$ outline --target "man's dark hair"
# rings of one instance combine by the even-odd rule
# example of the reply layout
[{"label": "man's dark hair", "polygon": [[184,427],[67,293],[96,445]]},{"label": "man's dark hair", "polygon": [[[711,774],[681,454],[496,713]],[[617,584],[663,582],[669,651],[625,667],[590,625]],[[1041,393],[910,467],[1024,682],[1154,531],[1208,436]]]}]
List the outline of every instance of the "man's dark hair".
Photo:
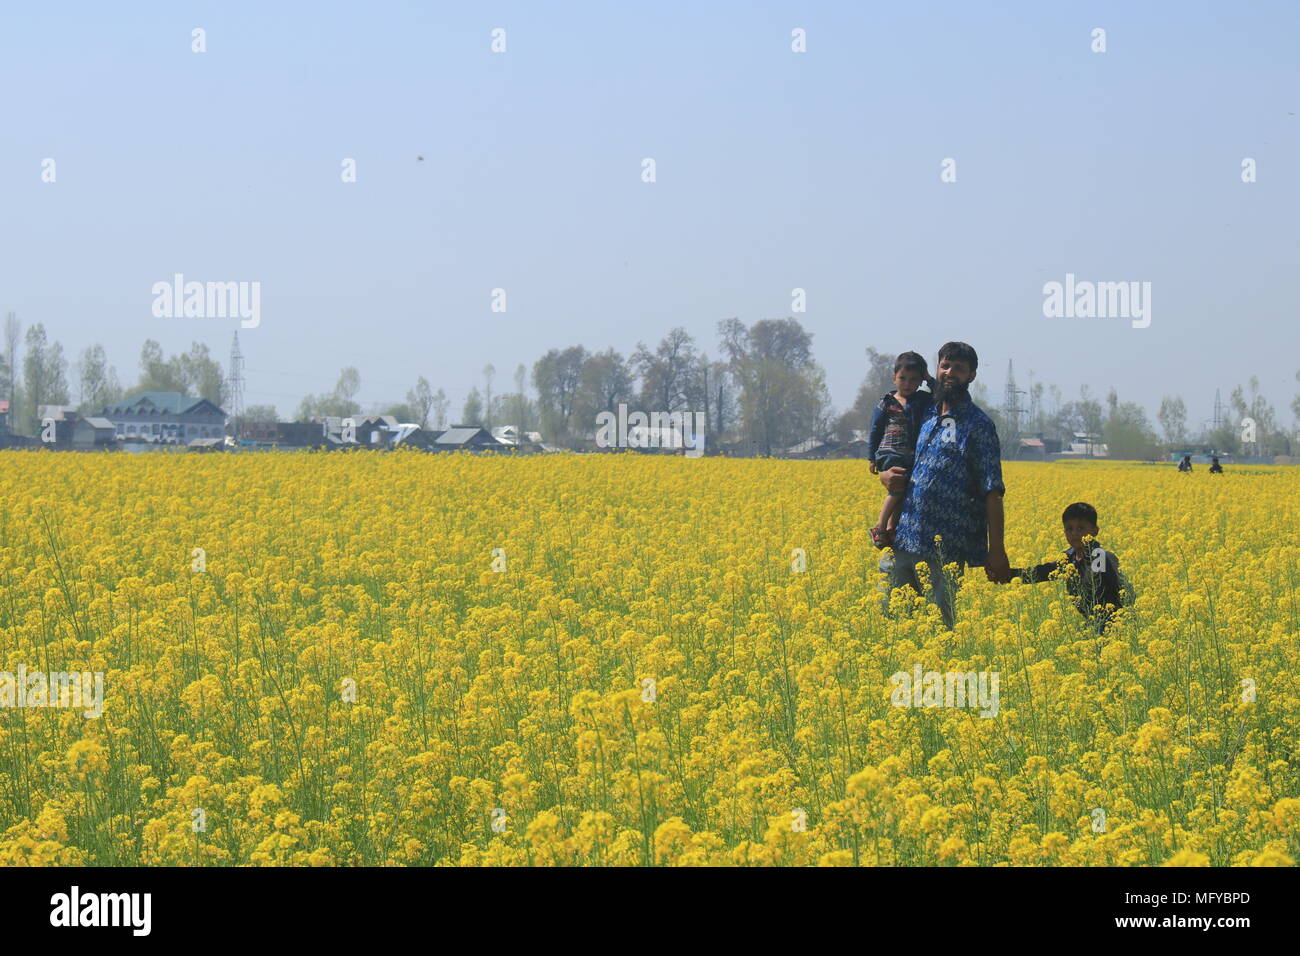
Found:
[{"label": "man's dark hair", "polygon": [[977,353],[973,347],[966,343],[957,341],[953,341],[943,344],[938,353],[938,359],[941,363],[945,358],[965,362],[973,372],[977,369],[978,363]]},{"label": "man's dark hair", "polygon": [[1062,517],[1063,522],[1071,520],[1083,520],[1094,526],[1098,525],[1098,512],[1092,505],[1082,502],[1076,502],[1068,506],[1064,511]]}]

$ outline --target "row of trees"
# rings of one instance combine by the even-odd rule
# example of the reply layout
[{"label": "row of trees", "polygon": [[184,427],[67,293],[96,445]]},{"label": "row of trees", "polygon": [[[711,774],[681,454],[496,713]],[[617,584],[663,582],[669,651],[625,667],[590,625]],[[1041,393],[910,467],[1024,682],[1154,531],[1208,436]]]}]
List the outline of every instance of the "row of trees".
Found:
[{"label": "row of trees", "polygon": [[[1007,414],[1013,403],[1005,400],[1000,404],[990,398],[988,387],[977,382],[972,394],[996,422],[1005,447],[1014,447],[1019,437],[1038,436],[1054,438],[1067,444],[1080,432],[1107,444],[1112,459],[1154,460],[1175,449],[1206,447],[1235,456],[1259,457],[1300,453],[1300,434],[1287,429],[1261,391],[1257,377],[1251,377],[1247,390],[1236,386],[1215,420],[1191,423],[1182,396],[1164,395],[1153,423],[1140,403],[1120,400],[1115,388],[1110,388],[1103,401],[1086,385],[1080,387],[1078,399],[1065,401],[1058,386],[1030,385],[1026,415]],[[1300,423],[1300,393],[1291,402],[1292,415]]]},{"label": "row of trees", "polygon": [[707,436],[716,440],[724,435],[756,454],[772,454],[813,435],[825,434],[831,427],[831,405],[822,370],[812,357],[812,336],[793,318],[761,320],[748,327],[733,317],[718,323],[719,350],[716,358],[698,349],[695,340],[682,328],[674,328],[653,349],[640,342],[629,358],[612,349],[590,354],[581,344],[549,351],[534,364],[532,375],[538,429],[553,443],[572,446],[594,430],[597,415],[603,411],[616,412],[620,404],[647,412],[702,412]]},{"label": "row of trees", "polygon": [[[987,390],[983,391],[986,409],[999,422],[1000,434],[1017,437],[1023,434],[1043,435],[1068,442],[1076,432],[1098,437],[1108,445],[1111,458],[1149,460],[1161,457],[1167,450],[1201,446],[1229,454],[1254,457],[1293,454],[1300,450],[1297,433],[1284,425],[1260,389],[1259,380],[1252,375],[1247,390],[1238,385],[1222,407],[1217,421],[1190,422],[1183,397],[1169,394],[1163,397],[1153,423],[1140,403],[1121,401],[1114,387],[1108,390],[1104,402],[1095,397],[1088,386],[1082,386],[1077,400],[1064,401],[1058,387],[1049,385],[1045,399],[1042,382],[1031,385],[1026,419],[1006,414],[1007,401],[1001,406],[987,400]],[[1300,393],[1290,402],[1293,415],[1300,423]],[[1300,383],[1300,370],[1295,377]]]},{"label": "row of trees", "polygon": [[[1121,401],[1113,386],[1102,401],[1087,384],[1080,386],[1078,399],[1067,400],[1058,386],[1030,380],[1027,390],[1018,390],[1010,370],[1001,401],[995,400],[985,378],[977,378],[972,388],[973,399],[995,420],[1005,453],[1010,454],[1022,437],[1048,437],[1068,445],[1077,433],[1089,435],[1108,445],[1112,458],[1147,460],[1162,457],[1166,450],[1202,445],[1231,454],[1265,456],[1296,453],[1300,448],[1296,433],[1288,432],[1263,394],[1256,377],[1249,379],[1248,391],[1235,387],[1216,424],[1209,420],[1194,427],[1188,422],[1186,405],[1181,396],[1164,396],[1156,418],[1159,434],[1140,403]],[[837,419],[836,436],[846,440],[854,429],[868,428],[873,407],[892,385],[894,355],[867,348],[867,373],[851,408]],[[1300,393],[1290,403],[1295,420],[1300,424]]]},{"label": "row of trees", "polygon": [[[600,411],[616,412],[620,404],[647,412],[703,412],[707,435],[716,440],[724,434],[763,455],[779,451],[813,434],[824,434],[830,427],[830,403],[822,371],[812,358],[812,338],[795,319],[763,320],[748,328],[735,318],[719,322],[719,358],[708,356],[682,327],[672,329],[653,349],[641,342],[629,357],[611,349],[591,353],[582,345],[551,349],[529,368],[521,364],[514,369],[514,391],[495,391],[496,369],[491,363],[482,369],[483,387],[473,386],[453,423],[488,427],[511,424],[521,431],[540,431],[553,445],[577,447],[593,432]],[[448,425],[449,401],[441,388],[434,392],[423,376],[402,403],[382,410],[402,420],[442,429]],[[345,368],[333,392],[305,397],[297,412],[300,419],[330,415],[345,416],[359,413],[360,376],[355,368]]]},{"label": "row of trees", "polygon": [[[717,351],[712,357],[682,328],[673,328],[653,349],[641,342],[628,357],[612,349],[590,353],[582,344],[549,350],[529,368],[521,364],[513,372],[514,391],[493,390],[497,371],[490,363],[482,370],[483,388],[473,387],[455,420],[447,395],[421,375],[403,402],[373,409],[425,427],[514,425],[523,431],[539,431],[552,445],[580,446],[594,429],[599,412],[616,412],[620,404],[646,412],[703,412],[708,439],[732,442],[752,454],[775,454],[811,436],[851,437],[854,431],[868,429],[874,405],[892,386],[894,354],[866,348],[866,373],[852,405],[837,417],[832,409],[823,371],[812,356],[812,337],[795,318],[765,319],[748,326],[734,317],[717,323]],[[1102,400],[1085,384],[1076,399],[1066,401],[1059,387],[1031,380],[1026,390],[1017,389],[1009,368],[1003,402],[993,401],[985,373],[972,388],[974,400],[996,421],[1005,451],[1012,453],[1022,436],[1037,435],[1069,443],[1080,431],[1108,443],[1113,458],[1159,458],[1165,450],[1199,443],[1233,454],[1285,455],[1299,449],[1252,377],[1246,389],[1236,386],[1217,421],[1191,425],[1181,396],[1164,396],[1156,417],[1159,434],[1140,403],[1122,401],[1113,387]],[[15,430],[35,433],[39,405],[72,403],[74,385],[79,409],[88,415],[123,398],[124,390],[101,344],[86,347],[71,366],[59,342],[51,342],[40,323],[25,330],[11,312],[6,318],[0,365],[0,398],[8,398]],[[140,379],[131,391],[175,391],[203,397],[224,408],[228,398],[226,375],[206,344],[195,342],[187,352],[167,356],[156,341],[146,340],[140,354]],[[344,368],[332,392],[304,396],[297,410],[297,419],[361,414],[359,370]],[[245,409],[245,421],[278,421],[275,406],[256,404]],[[1300,421],[1300,393],[1290,407]]]},{"label": "row of trees", "polygon": [[[332,392],[304,396],[298,408],[297,419],[304,421],[319,417],[345,417],[361,414],[362,408],[356,397],[360,390],[360,374],[354,366],[342,370]],[[382,413],[393,415],[403,422],[417,423],[423,428],[432,427],[443,428],[446,424],[450,404],[442,388],[434,391],[425,377],[420,376],[415,387],[408,392],[404,403],[386,406]],[[273,421],[278,420],[273,406],[250,406],[245,413],[248,421]]]},{"label": "row of trees", "polygon": [[[4,323],[4,349],[0,356],[0,397],[8,401],[15,430],[33,433],[38,429],[37,410],[44,405],[75,405],[82,414],[93,414],[121,400],[126,393],[102,345],[97,343],[84,349],[73,364],[69,362],[59,341],[50,341],[43,325],[38,323],[24,330],[16,316],[9,312]],[[141,352],[140,377],[131,393],[147,390],[174,391],[204,397],[220,405],[226,400],[226,382],[220,363],[211,357],[207,344],[195,342],[189,351],[166,357],[157,341],[147,340]]]}]

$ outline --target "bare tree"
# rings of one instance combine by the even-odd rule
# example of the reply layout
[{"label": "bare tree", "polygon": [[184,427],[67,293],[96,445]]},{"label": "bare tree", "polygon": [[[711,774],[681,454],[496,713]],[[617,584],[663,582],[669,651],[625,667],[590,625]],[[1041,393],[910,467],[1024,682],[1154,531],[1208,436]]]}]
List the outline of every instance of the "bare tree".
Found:
[{"label": "bare tree", "polygon": [[842,440],[849,439],[852,431],[869,429],[874,409],[884,395],[894,388],[893,373],[895,358],[889,354],[879,352],[873,347],[868,347],[866,351],[867,359],[867,373],[859,389],[853,405],[840,417],[835,430]]},{"label": "bare tree", "polygon": [[[1231,424],[1231,428],[1246,436],[1253,436],[1253,441],[1248,437],[1238,437],[1242,444],[1242,451],[1257,456],[1267,456],[1274,453],[1274,447],[1277,442],[1277,432],[1275,412],[1272,406],[1259,391],[1259,379],[1252,375],[1249,381],[1250,397],[1248,401],[1240,385],[1235,387],[1229,398],[1235,420]],[[1248,420],[1252,428],[1245,428]]]},{"label": "bare tree", "polygon": [[7,378],[4,396],[9,402],[11,418],[17,411],[18,402],[19,362],[18,353],[21,331],[21,324],[14,313],[10,312],[6,315],[5,328],[5,351],[4,360],[7,372]]},{"label": "bare tree", "polygon": [[63,355],[62,346],[57,342],[49,343],[43,325],[39,323],[29,328],[26,333],[26,354],[24,360],[25,395],[29,414],[28,419],[33,434],[39,426],[37,419],[39,406],[46,404],[66,404],[69,400],[66,377],[67,363]]},{"label": "bare tree", "polygon": [[482,427],[484,422],[483,399],[478,389],[474,386],[468,394],[461,413],[461,424],[469,426],[477,426]]},{"label": "bare tree", "polygon": [[730,370],[740,384],[741,438],[758,454],[770,455],[813,435],[821,434],[828,428],[829,398],[823,372],[812,358],[811,336],[795,318],[761,320],[747,330],[737,319],[724,320],[719,327],[723,348],[728,355]]},{"label": "bare tree", "polygon": [[83,350],[77,364],[79,384],[79,403],[82,414],[97,413],[101,409],[120,400],[121,390],[115,369],[108,363],[106,353],[102,345],[96,344]]},{"label": "bare tree", "polygon": [[687,394],[696,360],[693,338],[682,328],[678,327],[671,330],[652,353],[640,342],[630,361],[641,379],[641,401],[644,411],[658,411],[671,412],[683,409],[687,403]]},{"label": "bare tree", "polygon": [[1157,416],[1166,440],[1170,445],[1179,446],[1185,444],[1187,437],[1186,429],[1187,411],[1183,399],[1179,396],[1163,396]]},{"label": "bare tree", "polygon": [[513,404],[517,442],[522,444],[526,422],[525,416],[527,369],[525,365],[520,362],[515,371],[514,377],[516,388],[515,400]]},{"label": "bare tree", "polygon": [[319,395],[308,395],[303,398],[298,411],[298,420],[307,421],[317,417],[344,417],[358,414],[361,409],[355,398],[360,389],[360,378],[358,370],[354,367],[349,367],[342,370],[333,392]]},{"label": "bare tree", "polygon": [[705,354],[698,357],[687,387],[688,407],[693,411],[702,411],[705,416],[705,433],[715,438],[725,432],[735,418],[735,398],[733,394],[732,377],[726,362],[712,360]]},{"label": "bare tree", "polygon": [[577,345],[563,350],[551,349],[534,364],[532,373],[533,383],[538,395],[537,401],[546,437],[553,442],[571,443],[575,404],[587,353],[583,346]]},{"label": "bare tree", "polygon": [[432,401],[432,407],[434,416],[435,428],[440,431],[446,428],[449,408],[449,401],[443,389],[439,388],[434,395]]},{"label": "bare tree", "polygon": [[583,364],[578,394],[575,401],[575,417],[585,425],[594,423],[597,415],[604,410],[616,414],[618,405],[632,401],[634,384],[632,370],[623,356],[611,348],[603,352],[591,354]]},{"label": "bare tree", "polygon": [[419,424],[421,429],[426,429],[428,425],[429,414],[434,402],[434,397],[430,384],[425,377],[420,376],[414,389],[410,390],[407,395],[407,403],[416,411]]}]

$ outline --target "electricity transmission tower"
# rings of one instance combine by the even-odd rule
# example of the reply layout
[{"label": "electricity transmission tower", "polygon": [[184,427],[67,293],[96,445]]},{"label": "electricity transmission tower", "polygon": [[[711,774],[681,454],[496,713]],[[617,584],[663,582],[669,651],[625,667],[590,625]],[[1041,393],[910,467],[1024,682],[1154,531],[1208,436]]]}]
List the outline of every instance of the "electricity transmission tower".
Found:
[{"label": "electricity transmission tower", "polygon": [[1020,426],[1019,415],[1026,410],[1019,404],[1018,396],[1029,394],[1024,390],[1017,389],[1013,371],[1013,365],[1010,359],[1008,365],[1008,372],[1004,394],[1003,417],[1009,431],[1008,439],[1004,447],[1004,455],[1009,449],[1011,457],[1015,457],[1019,452]]},{"label": "electricity transmission tower", "polygon": [[236,439],[243,439],[244,419],[244,388],[243,357],[239,345],[237,332],[234,332],[229,363],[227,386],[227,410],[233,434]]}]

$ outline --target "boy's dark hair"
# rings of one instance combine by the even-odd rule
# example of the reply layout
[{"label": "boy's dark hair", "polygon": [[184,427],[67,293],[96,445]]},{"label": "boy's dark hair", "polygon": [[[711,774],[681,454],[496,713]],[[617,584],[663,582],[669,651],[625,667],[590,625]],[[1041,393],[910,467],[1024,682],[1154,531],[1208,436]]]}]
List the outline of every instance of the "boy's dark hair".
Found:
[{"label": "boy's dark hair", "polygon": [[1071,520],[1083,520],[1094,526],[1098,525],[1098,512],[1092,505],[1082,502],[1077,502],[1068,506],[1064,511],[1062,517],[1063,522]]},{"label": "boy's dark hair", "polygon": [[938,353],[938,358],[941,363],[946,358],[967,363],[972,372],[976,371],[978,364],[977,354],[974,348],[967,343],[955,341],[943,344]]},{"label": "boy's dark hair", "polygon": [[894,374],[902,370],[915,371],[919,373],[924,381],[933,389],[935,382],[928,371],[928,365],[924,357],[915,351],[907,351],[898,355],[894,365]]}]

